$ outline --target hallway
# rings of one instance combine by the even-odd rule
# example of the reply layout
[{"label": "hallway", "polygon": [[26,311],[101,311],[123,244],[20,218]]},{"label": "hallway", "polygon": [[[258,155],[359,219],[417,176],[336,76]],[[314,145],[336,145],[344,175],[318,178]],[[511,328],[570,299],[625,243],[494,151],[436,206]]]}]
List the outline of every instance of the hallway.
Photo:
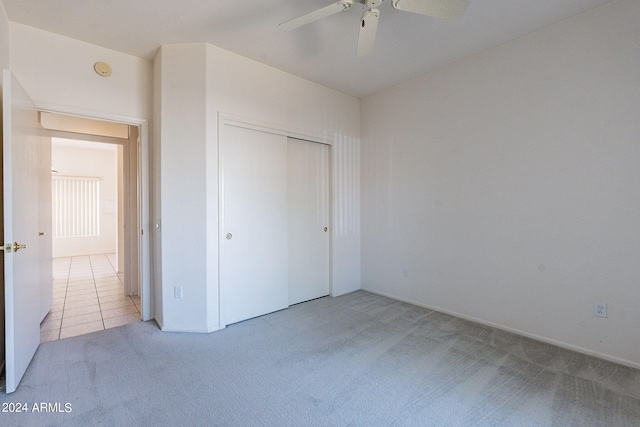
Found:
[{"label": "hallway", "polygon": [[115,269],[115,254],[103,254],[53,259],[53,307],[41,325],[41,342],[48,342],[107,329],[140,321],[140,297],[129,297],[124,295],[122,275],[118,275]]}]

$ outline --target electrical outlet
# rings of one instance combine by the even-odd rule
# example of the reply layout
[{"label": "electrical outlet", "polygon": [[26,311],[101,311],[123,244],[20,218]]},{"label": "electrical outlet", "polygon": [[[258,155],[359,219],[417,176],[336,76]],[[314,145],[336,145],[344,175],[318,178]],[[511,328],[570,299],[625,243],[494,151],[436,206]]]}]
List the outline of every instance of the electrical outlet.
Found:
[{"label": "electrical outlet", "polygon": [[403,277],[410,277],[410,272],[409,268],[405,267],[403,267]]},{"label": "electrical outlet", "polygon": [[607,304],[605,303],[594,303],[594,316],[599,317],[606,318],[607,316]]},{"label": "electrical outlet", "polygon": [[183,287],[181,286],[175,286],[174,289],[174,298],[178,299],[182,299],[183,297]]}]

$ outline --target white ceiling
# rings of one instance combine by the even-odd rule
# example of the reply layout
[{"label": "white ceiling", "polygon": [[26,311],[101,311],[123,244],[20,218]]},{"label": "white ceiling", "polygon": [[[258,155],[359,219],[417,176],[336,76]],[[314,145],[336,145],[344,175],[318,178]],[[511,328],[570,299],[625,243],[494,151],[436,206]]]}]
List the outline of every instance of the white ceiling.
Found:
[{"label": "white ceiling", "polygon": [[279,23],[335,2],[334,0],[41,0],[2,0],[10,20],[152,60],[158,47],[164,44],[188,42],[207,42],[320,84],[360,98],[491,48],[608,2],[610,0],[470,0],[470,5],[463,17],[453,22],[408,13],[392,9],[389,0],[382,3],[375,50],[370,56],[356,58],[359,25],[362,7],[356,4],[349,10],[289,32],[279,29]]}]

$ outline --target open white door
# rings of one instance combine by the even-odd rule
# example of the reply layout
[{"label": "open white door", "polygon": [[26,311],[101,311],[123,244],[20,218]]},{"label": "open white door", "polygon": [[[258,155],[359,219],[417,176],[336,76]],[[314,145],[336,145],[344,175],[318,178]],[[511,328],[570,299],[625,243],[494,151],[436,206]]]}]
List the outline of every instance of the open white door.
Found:
[{"label": "open white door", "polygon": [[40,327],[42,308],[40,295],[39,246],[39,202],[39,145],[42,139],[38,134],[37,112],[34,105],[24,90],[8,70],[3,70],[3,208],[5,281],[6,340],[6,391],[10,393],[15,391],[40,343]]}]

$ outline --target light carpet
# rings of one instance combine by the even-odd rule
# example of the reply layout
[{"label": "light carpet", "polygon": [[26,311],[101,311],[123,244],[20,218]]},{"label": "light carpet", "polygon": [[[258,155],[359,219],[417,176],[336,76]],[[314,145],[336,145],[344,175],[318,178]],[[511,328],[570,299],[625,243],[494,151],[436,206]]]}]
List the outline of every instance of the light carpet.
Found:
[{"label": "light carpet", "polygon": [[[16,393],[0,396],[0,404],[27,403],[27,413],[0,413],[0,425],[31,426],[59,425],[72,426],[506,426],[640,426],[640,371],[366,292],[360,291],[337,298],[323,298],[230,326],[212,334],[162,333],[152,321],[42,344]],[[43,402],[64,411],[66,403],[71,412],[52,413],[32,412],[32,406]]]}]

